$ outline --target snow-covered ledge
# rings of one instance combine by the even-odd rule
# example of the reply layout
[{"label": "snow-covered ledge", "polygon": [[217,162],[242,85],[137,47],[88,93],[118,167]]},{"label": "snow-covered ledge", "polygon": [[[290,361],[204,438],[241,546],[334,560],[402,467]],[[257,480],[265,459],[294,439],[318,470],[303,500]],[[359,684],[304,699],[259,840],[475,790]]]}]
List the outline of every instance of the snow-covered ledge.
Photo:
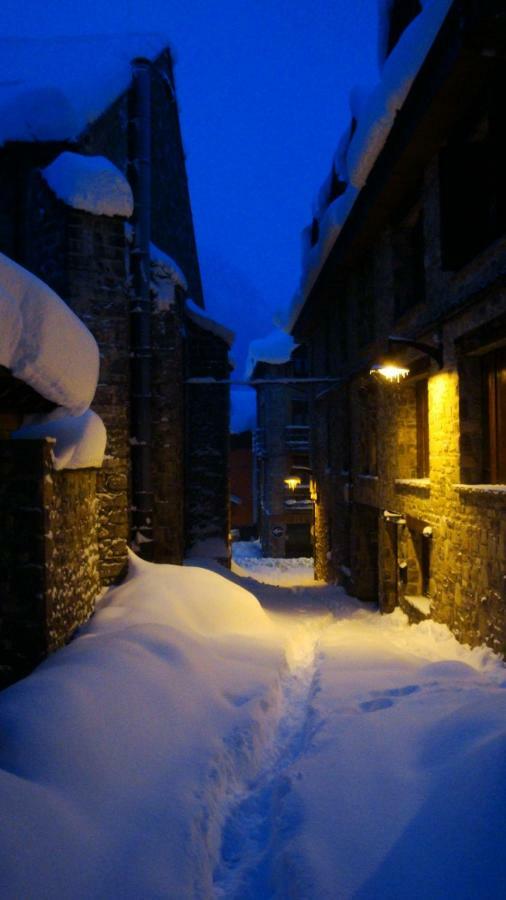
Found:
[{"label": "snow-covered ledge", "polygon": [[416,490],[430,490],[431,482],[429,478],[410,478],[406,479],[395,479],[394,482],[395,486],[399,488],[404,488]]},{"label": "snow-covered ledge", "polygon": [[16,431],[12,435],[13,439],[32,440],[47,438],[52,439],[52,451],[53,465],[56,470],[69,469],[98,468],[102,466],[106,446],[107,436],[105,426],[100,417],[90,409],[79,416],[71,416],[61,407],[46,415],[32,416]]},{"label": "snow-covered ledge", "polygon": [[506,499],[506,484],[455,484],[454,489],[459,493],[466,495],[473,495],[478,496],[503,498]]}]

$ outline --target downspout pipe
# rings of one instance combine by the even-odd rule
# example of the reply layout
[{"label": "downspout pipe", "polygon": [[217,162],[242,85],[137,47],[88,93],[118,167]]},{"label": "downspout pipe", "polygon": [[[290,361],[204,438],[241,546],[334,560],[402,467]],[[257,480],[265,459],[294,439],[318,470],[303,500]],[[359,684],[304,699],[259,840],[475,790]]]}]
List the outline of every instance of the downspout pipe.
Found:
[{"label": "downspout pipe", "polygon": [[128,175],[134,196],[133,229],[133,244],[131,252],[131,269],[133,293],[130,305],[131,407],[130,429],[132,502],[131,537],[132,546],[141,557],[148,560],[153,559],[153,495],[151,465],[151,371],[152,367],[150,273],[151,204],[151,76],[149,59],[135,58],[132,62],[132,79],[129,100],[129,146]]}]

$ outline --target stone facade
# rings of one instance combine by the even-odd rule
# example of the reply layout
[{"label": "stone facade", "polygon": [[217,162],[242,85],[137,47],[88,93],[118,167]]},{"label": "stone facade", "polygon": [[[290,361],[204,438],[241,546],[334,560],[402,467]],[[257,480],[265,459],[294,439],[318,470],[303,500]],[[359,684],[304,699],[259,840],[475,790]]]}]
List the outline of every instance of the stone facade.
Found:
[{"label": "stone facade", "polygon": [[237,532],[242,540],[248,540],[257,536],[256,521],[256,501],[253,494],[254,488],[253,469],[254,465],[252,447],[252,434],[250,430],[237,433],[232,433],[230,439],[230,452],[231,528]]},{"label": "stone facade", "polygon": [[[193,384],[186,386],[186,414],[185,523],[185,549],[187,555],[214,557],[229,566],[230,561],[229,540],[230,523],[229,504],[230,486],[229,445],[230,395],[228,385]],[[215,378],[226,381],[230,378],[231,367],[228,359],[227,346],[222,338],[187,318],[185,326],[186,332],[186,353],[185,368],[188,378]]]},{"label": "stone facade", "polygon": [[[92,406],[105,423],[108,437],[103,468],[96,472],[45,472],[43,478],[40,459],[22,444],[27,478],[38,498],[34,506],[51,522],[40,537],[23,550],[24,558],[40,572],[35,645],[24,654],[34,665],[45,653],[67,640],[77,625],[91,613],[99,587],[121,580],[127,568],[127,546],[132,540],[132,468],[131,409],[134,390],[131,361],[132,263],[132,227],[120,216],[97,215],[67,206],[50,190],[40,171],[65,150],[86,155],[104,155],[128,177],[132,174],[130,91],[126,91],[86,129],[77,142],[7,142],[0,150],[0,250],[42,279],[61,296],[94,335],[100,350],[100,379]],[[187,322],[184,310],[186,296],[204,305],[170,53],[165,50],[149,67],[151,106],[151,240],[169,259],[163,298],[159,293],[152,260],[150,335],[150,379],[149,416],[151,428],[150,472],[153,503],[151,557],[155,562],[181,563],[186,549],[204,535],[220,538],[220,558],[228,561],[228,446],[229,396],[227,386],[185,390],[187,372],[228,379],[229,371],[227,341]],[[10,466],[1,470],[0,487],[7,497],[11,478],[18,485],[21,475]],[[2,418],[2,438],[19,425],[21,413],[35,410],[9,410],[9,423]],[[12,581],[7,607],[15,607]],[[30,601],[21,591],[20,609]],[[16,567],[14,543],[7,542]],[[72,591],[75,598],[75,612],[69,607]],[[183,274],[174,275],[173,259]],[[12,641],[7,630],[3,650]],[[138,551],[143,555],[147,545],[139,544]],[[88,531],[89,549],[84,548]]]},{"label": "stone facade", "polygon": [[51,651],[65,643],[92,612],[100,587],[98,563],[99,551],[98,537],[99,531],[94,470],[53,471],[49,441],[0,440],[0,515],[2,523],[2,537],[0,557],[0,686],[6,686],[26,674]]},{"label": "stone facade", "polygon": [[[320,499],[316,506],[315,547],[317,576],[344,584],[350,592],[367,601],[377,598],[384,613],[400,605],[414,622],[429,617],[448,625],[460,640],[474,645],[485,642],[504,655],[506,649],[506,479],[501,468],[504,449],[505,376],[502,347],[506,346],[506,216],[502,215],[504,163],[493,169],[502,138],[493,128],[494,110],[504,104],[504,61],[481,53],[481,43],[501,41],[505,23],[483,14],[479,41],[464,17],[457,42],[456,19],[451,16],[427,66],[421,72],[295,326],[295,337],[309,344],[313,375],[335,375],[337,384],[314,407],[312,427],[313,466]],[[488,199],[485,178],[478,192],[463,181],[452,196],[446,159],[454,153],[456,167],[469,123],[477,122],[473,135],[488,135],[482,152],[489,154],[496,181]],[[391,334],[444,350],[442,367],[416,347],[393,345],[398,361],[410,369],[410,376],[396,384],[368,372],[387,352]],[[494,217],[490,238],[481,219],[490,214],[486,202],[494,203]],[[464,207],[469,190],[464,236],[460,203]],[[455,53],[450,66],[449,45]]]},{"label": "stone facade", "polygon": [[[303,383],[283,383],[283,379],[303,377],[306,370],[304,357],[295,353],[293,360],[283,364],[257,363],[251,379],[280,380],[279,384],[257,384],[257,428],[254,438],[254,446],[259,534],[264,555],[270,558],[312,556],[312,526],[313,504],[310,498],[309,421],[309,388]],[[301,483],[292,491],[284,481],[291,475],[298,477]]]}]

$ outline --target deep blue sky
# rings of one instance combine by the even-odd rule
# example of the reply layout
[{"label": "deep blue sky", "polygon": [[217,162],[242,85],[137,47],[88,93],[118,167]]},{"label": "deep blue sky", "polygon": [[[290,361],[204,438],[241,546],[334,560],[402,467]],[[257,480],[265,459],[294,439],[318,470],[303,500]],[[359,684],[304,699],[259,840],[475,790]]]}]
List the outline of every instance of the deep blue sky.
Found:
[{"label": "deep blue sky", "polygon": [[[207,308],[236,331],[237,339],[233,354],[237,364],[236,377],[242,378],[248,341],[272,330],[272,315],[286,308],[297,286],[300,268],[300,232],[310,219],[312,198],[328,171],[333,151],[348,120],[348,93],[353,84],[370,84],[377,75],[377,0],[172,0],[43,0],[1,0],[0,27],[3,34],[39,36],[60,34],[156,31],[166,34],[175,52],[177,85],[194,216]],[[250,390],[235,401],[234,427],[246,422],[251,405]]]}]

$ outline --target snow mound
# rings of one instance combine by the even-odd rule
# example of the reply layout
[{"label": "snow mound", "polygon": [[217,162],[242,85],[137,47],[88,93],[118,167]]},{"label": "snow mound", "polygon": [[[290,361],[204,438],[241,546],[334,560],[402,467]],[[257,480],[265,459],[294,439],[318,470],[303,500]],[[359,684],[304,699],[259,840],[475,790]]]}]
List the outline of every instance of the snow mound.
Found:
[{"label": "snow mound", "polygon": [[52,450],[55,470],[65,469],[98,468],[102,466],[107,438],[105,426],[99,416],[89,409],[80,416],[70,416],[60,408],[45,416],[35,417],[13,433],[12,438],[33,440],[47,437],[55,439],[56,442]]},{"label": "snow mound", "polygon": [[60,154],[42,173],[46,182],[59,199],[73,208],[86,211],[98,215],[131,217],[133,210],[133,195],[127,179],[115,165],[103,156],[87,156],[67,151]]},{"label": "snow mound", "polygon": [[44,397],[67,410],[71,415],[78,416],[88,408],[95,394],[99,370],[99,354],[97,344],[88,329],[60,298],[43,282],[0,252],[0,314],[2,322],[0,333],[0,364],[9,369],[14,376],[28,384]]},{"label": "snow mound", "polygon": [[204,314],[201,308],[196,305],[192,299],[186,299],[186,312],[191,320],[200,327],[222,339],[229,347],[234,343],[235,333],[224,325]]},{"label": "snow mound", "polygon": [[245,377],[247,380],[251,377],[257,364],[261,362],[273,364],[282,364],[289,361],[292,353],[297,347],[292,336],[279,329],[276,329],[264,338],[253,340],[249,346],[246,366]]},{"label": "snow mound", "polygon": [[0,862],[3,897],[56,897],[66,900],[95,900],[99,898],[212,897],[212,862],[219,849],[220,805],[233,769],[249,766],[259,753],[275,707],[278,672],[283,663],[282,638],[252,595],[218,576],[203,570],[144,563],[132,556],[128,581],[109,592],[90,623],[70,645],[51,656],[31,676],[0,694],[0,792],[3,814],[0,824]]},{"label": "snow mound", "polygon": [[153,60],[169,45],[165,36],[153,34],[127,34],[123,35],[71,36],[38,39],[8,38],[0,39],[0,145],[8,140],[40,141],[73,140],[127,89],[131,78],[131,61],[136,57],[146,57]]}]

